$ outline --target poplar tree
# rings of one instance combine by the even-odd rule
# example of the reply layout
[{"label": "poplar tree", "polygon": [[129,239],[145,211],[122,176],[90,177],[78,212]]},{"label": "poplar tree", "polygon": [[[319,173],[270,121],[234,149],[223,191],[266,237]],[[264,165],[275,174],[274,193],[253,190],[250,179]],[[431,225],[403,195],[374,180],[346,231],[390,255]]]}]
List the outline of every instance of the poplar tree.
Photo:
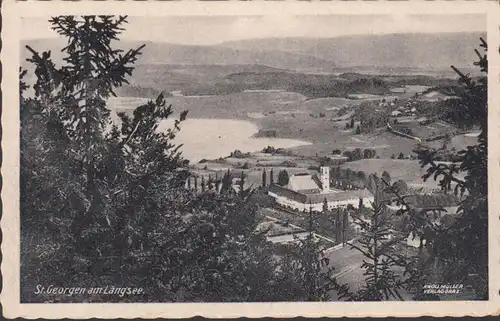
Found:
[{"label": "poplar tree", "polygon": [[278,177],[278,184],[281,186],[286,186],[289,182],[289,176],[287,171],[285,170],[283,170],[279,172]]}]

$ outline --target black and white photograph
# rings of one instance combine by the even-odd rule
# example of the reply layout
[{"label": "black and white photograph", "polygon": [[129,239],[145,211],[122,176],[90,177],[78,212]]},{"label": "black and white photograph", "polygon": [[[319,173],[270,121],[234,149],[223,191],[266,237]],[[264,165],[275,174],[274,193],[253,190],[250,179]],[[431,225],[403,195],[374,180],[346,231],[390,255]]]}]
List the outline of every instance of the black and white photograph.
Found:
[{"label": "black and white photograph", "polygon": [[488,53],[498,55],[497,48],[489,48],[487,14],[393,13],[380,14],[334,14],[240,15],[53,15],[20,17],[19,44],[19,294],[20,304],[87,303],[235,303],[411,301],[491,301],[488,234]]}]

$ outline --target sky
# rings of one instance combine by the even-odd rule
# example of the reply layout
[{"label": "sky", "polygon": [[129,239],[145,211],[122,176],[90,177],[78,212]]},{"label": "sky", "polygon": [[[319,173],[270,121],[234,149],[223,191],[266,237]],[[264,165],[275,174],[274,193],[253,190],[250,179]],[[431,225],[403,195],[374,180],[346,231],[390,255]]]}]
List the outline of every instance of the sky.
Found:
[{"label": "sky", "polygon": [[[147,17],[128,17],[129,22],[121,38],[127,40],[155,41],[193,45],[213,45],[228,41],[240,40],[256,38],[275,38],[298,37],[327,38],[352,35],[406,33],[465,32],[486,32],[486,15],[426,15],[348,15],[272,16],[207,16],[203,17],[189,16]],[[22,19],[21,39],[53,38],[58,36],[50,29],[47,19],[39,18]]]}]

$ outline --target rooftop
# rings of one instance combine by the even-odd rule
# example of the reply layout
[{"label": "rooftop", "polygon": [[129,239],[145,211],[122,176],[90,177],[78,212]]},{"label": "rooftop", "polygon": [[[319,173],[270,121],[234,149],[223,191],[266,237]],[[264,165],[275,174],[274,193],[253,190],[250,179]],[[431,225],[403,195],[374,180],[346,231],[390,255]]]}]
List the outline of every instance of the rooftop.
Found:
[{"label": "rooftop", "polygon": [[364,198],[369,198],[373,197],[373,193],[365,189],[363,190],[336,191],[326,194],[307,194],[306,203],[322,203],[326,198],[327,202],[341,201]]},{"label": "rooftop", "polygon": [[370,198],[374,196],[370,191],[366,190],[352,190],[348,191],[338,190],[333,190],[329,193],[322,194],[318,192],[319,193],[307,193],[295,191],[288,188],[274,184],[269,186],[269,191],[279,196],[285,197],[287,198],[303,204],[314,203],[314,204],[321,203],[326,199],[328,203],[329,202],[349,200],[363,198]]},{"label": "rooftop", "polygon": [[287,188],[288,188],[294,191],[303,191],[307,190],[308,191],[315,190],[319,192],[320,188],[320,187],[310,174],[305,175],[301,174],[302,175],[294,175],[290,176],[289,181]]}]

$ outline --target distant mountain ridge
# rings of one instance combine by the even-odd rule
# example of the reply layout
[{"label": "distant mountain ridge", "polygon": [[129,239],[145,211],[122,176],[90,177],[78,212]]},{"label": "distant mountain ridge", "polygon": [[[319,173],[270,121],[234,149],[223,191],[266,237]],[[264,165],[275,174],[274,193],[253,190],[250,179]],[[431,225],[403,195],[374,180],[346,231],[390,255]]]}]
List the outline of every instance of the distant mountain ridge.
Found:
[{"label": "distant mountain ridge", "polygon": [[[252,39],[227,42],[217,45],[202,46],[173,44],[156,42],[120,41],[119,46],[123,48],[131,48],[146,44],[138,63],[143,64],[204,65],[264,65],[274,68],[301,71],[309,70],[313,71],[332,72],[339,69],[346,71],[349,67],[362,66],[391,70],[396,68],[403,73],[405,69],[448,70],[451,64],[464,68],[471,68],[476,58],[474,49],[478,47],[480,37],[486,37],[485,33],[476,33],[461,32],[459,33],[369,35],[335,37],[333,38],[282,38]],[[52,49],[55,61],[61,56],[59,51],[64,45],[63,39],[42,39],[27,42],[37,50]],[[21,52],[26,55],[26,49]]]},{"label": "distant mountain ridge", "polygon": [[[142,64],[191,65],[263,65],[275,68],[290,70],[308,68],[317,68],[329,70],[333,70],[335,66],[333,62],[305,54],[285,52],[274,50],[264,51],[252,51],[240,49],[227,48],[223,46],[184,45],[146,41],[142,42],[138,41],[120,41],[118,47],[126,49],[135,48],[143,44],[146,45],[137,63]],[[63,42],[58,39],[45,39],[30,41],[26,43],[31,46],[36,50],[51,49],[55,61],[60,60],[60,51],[64,46]],[[28,52],[23,48],[23,54]]]},{"label": "distant mountain ridge", "polygon": [[339,67],[343,68],[351,66],[370,66],[398,68],[448,69],[451,64],[467,68],[473,66],[473,62],[477,59],[473,49],[478,48],[480,37],[486,38],[486,33],[474,32],[458,32],[454,33],[441,33],[431,34],[421,33],[377,35],[359,35],[330,38],[274,38],[241,40],[222,43],[218,46],[241,50],[262,51],[274,50],[292,53],[299,53],[334,62]]}]

